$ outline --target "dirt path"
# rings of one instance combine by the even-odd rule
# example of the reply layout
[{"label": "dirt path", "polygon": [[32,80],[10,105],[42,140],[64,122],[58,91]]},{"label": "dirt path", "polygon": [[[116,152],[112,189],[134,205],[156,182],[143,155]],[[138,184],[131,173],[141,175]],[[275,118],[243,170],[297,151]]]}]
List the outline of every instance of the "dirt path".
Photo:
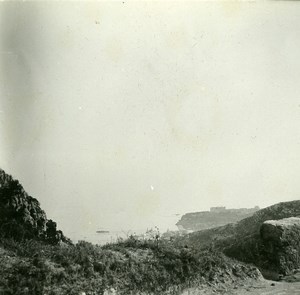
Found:
[{"label": "dirt path", "polygon": [[242,295],[246,294],[251,295],[276,295],[274,294],[281,295],[290,295],[295,294],[299,295],[300,293],[300,282],[295,282],[291,283],[285,282],[276,282],[272,283],[268,280],[266,283],[256,286],[249,287],[243,290],[235,290],[232,292],[226,294],[232,294],[236,295],[238,294]]},{"label": "dirt path", "polygon": [[219,294],[234,295],[300,295],[300,282],[275,282],[265,280],[255,283],[255,285],[244,286],[231,290],[205,290],[189,289],[182,293],[182,295],[215,295]]}]

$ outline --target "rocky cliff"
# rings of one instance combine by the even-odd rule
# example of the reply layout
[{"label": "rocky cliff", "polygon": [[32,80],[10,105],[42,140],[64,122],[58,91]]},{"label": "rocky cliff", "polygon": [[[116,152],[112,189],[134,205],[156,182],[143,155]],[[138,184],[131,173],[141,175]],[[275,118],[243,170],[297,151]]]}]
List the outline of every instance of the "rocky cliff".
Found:
[{"label": "rocky cliff", "polygon": [[38,200],[28,195],[23,188],[19,181],[14,179],[9,175],[5,173],[1,168],[0,171],[0,235],[5,238],[12,238],[16,240],[29,239],[35,239],[42,240],[54,244],[60,241],[69,241],[64,236],[62,232],[56,229],[56,223],[50,219],[48,220],[44,211],[40,207]]},{"label": "rocky cliff", "polygon": [[259,210],[259,207],[250,208],[232,209],[227,209],[224,207],[211,207],[210,211],[206,211],[190,213],[184,214],[181,218],[176,224],[180,230],[188,230],[197,231],[205,229],[213,228],[219,226],[225,225],[229,223],[234,223],[239,221],[247,217],[252,216],[255,212]]}]

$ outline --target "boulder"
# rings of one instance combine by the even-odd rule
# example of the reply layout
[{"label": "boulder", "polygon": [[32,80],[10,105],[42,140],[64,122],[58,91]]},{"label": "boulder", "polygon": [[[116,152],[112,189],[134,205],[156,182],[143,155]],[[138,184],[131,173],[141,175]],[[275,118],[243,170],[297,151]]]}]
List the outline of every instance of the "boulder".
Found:
[{"label": "boulder", "polygon": [[279,220],[270,220],[263,223],[260,230],[260,236],[262,241],[263,247],[264,255],[267,259],[270,267],[276,271],[281,274],[286,275],[290,273],[295,269],[300,268],[300,218],[296,217],[292,217]]}]

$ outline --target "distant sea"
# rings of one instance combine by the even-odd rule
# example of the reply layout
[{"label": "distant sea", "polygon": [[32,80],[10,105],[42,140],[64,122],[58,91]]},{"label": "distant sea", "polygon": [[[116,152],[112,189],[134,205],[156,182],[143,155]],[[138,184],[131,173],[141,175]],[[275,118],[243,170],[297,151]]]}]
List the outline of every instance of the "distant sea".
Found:
[{"label": "distant sea", "polygon": [[[155,225],[159,230],[160,234],[161,234],[169,230],[172,231],[177,230],[176,223],[180,218],[180,216],[174,215],[170,215],[166,216],[161,216],[153,224],[146,227],[145,226],[141,228],[137,229],[133,228],[119,229],[115,229],[96,227],[91,227],[83,232],[68,232],[67,236],[75,243],[81,240],[90,242],[94,244],[103,245],[109,243],[116,242],[120,238],[125,239],[132,235],[141,235],[145,234],[147,230],[155,229]],[[110,231],[107,233],[97,233],[97,230],[105,230]]]},{"label": "distant sea", "polygon": [[77,242],[81,240],[87,241],[90,242],[94,244],[103,245],[107,243],[110,243],[115,242],[120,238],[124,239],[130,236],[131,235],[138,235],[143,234],[146,230],[145,231],[139,230],[141,231],[131,230],[114,230],[110,231],[107,233],[97,233],[95,229],[95,232],[83,233],[79,234],[73,233],[72,232],[70,237],[73,242]]}]

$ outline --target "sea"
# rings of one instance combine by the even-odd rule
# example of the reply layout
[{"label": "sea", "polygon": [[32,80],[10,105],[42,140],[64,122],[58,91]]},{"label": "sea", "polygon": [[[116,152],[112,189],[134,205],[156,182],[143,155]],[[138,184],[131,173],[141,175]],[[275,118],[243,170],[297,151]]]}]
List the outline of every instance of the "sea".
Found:
[{"label": "sea", "polygon": [[160,235],[168,231],[178,231],[176,224],[180,218],[179,214],[168,215],[160,216],[152,222],[147,225],[132,227],[112,228],[108,227],[104,228],[95,226],[91,226],[87,228],[83,231],[70,231],[66,234],[75,244],[79,241],[85,241],[90,242],[94,244],[103,245],[109,243],[113,243],[121,239],[126,239],[132,235],[137,236],[145,236],[147,232],[151,231],[159,231]]}]

